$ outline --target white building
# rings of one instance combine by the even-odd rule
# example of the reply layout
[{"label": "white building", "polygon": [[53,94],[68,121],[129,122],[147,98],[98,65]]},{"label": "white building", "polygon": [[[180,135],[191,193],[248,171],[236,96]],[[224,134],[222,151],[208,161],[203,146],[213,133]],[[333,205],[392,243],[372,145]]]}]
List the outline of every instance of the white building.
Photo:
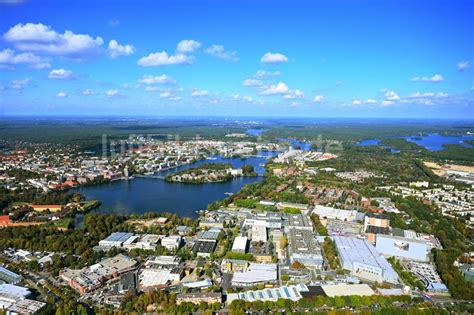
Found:
[{"label": "white building", "polygon": [[359,215],[357,211],[353,210],[346,210],[338,209],[331,207],[316,205],[312,213],[316,214],[321,218],[335,219],[343,221],[355,221],[360,219],[363,218],[363,215]]},{"label": "white building", "polygon": [[335,236],[333,238],[336,244],[336,248],[339,256],[342,268],[351,271],[352,275],[365,280],[379,283],[386,282],[394,284],[398,284],[398,276],[386,259],[378,253],[374,246],[370,244],[367,240],[363,240],[349,237]]},{"label": "white building", "polygon": [[275,282],[277,279],[277,264],[266,264],[250,263],[247,269],[243,271],[234,273],[232,280],[232,285],[237,286],[251,286],[256,285],[262,283]]},{"label": "white building", "polygon": [[256,225],[252,226],[252,242],[266,242],[267,240],[267,229],[265,226],[259,225]]},{"label": "white building", "polygon": [[393,256],[399,258],[412,260],[425,262],[428,261],[428,247],[425,241],[412,239],[403,237],[393,236],[381,234],[377,234],[376,243],[376,250],[382,254],[386,256]]},{"label": "white building", "polygon": [[133,233],[121,232],[115,232],[108,236],[106,239],[99,241],[99,246],[106,247],[118,247],[116,248],[122,247],[122,245],[130,239],[133,239],[134,235]]},{"label": "white building", "polygon": [[248,241],[247,237],[239,236],[237,236],[234,241],[233,244],[232,248],[232,252],[241,253],[245,253],[247,250],[247,245]]},{"label": "white building", "polygon": [[181,244],[182,237],[178,235],[173,235],[166,237],[161,240],[161,245],[167,249],[172,251],[180,248]]}]

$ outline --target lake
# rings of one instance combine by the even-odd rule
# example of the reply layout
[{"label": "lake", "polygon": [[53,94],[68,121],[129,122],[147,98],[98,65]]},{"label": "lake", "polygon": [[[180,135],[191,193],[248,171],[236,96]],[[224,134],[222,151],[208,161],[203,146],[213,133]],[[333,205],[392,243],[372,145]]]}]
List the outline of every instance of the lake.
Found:
[{"label": "lake", "polygon": [[[474,140],[474,135],[448,136],[438,134],[434,133],[435,134],[421,135],[414,135],[402,138],[408,141],[414,143],[425,148],[430,151],[439,151],[444,149],[444,144],[458,144],[462,145],[466,147],[472,148],[472,145],[463,141],[468,140]],[[357,143],[358,146],[374,146],[379,145],[380,141],[379,139],[366,139]],[[392,153],[399,152],[400,150],[386,146],[383,147],[390,149]]]},{"label": "lake", "polygon": [[[236,193],[245,185],[259,181],[263,178],[259,177],[240,177],[227,182],[199,184],[169,183],[157,178],[136,178],[128,180],[122,180],[95,186],[80,187],[76,190],[89,199],[96,199],[102,202],[101,206],[92,212],[103,214],[142,214],[146,212],[169,212],[192,218],[197,217],[196,211],[206,208],[208,204],[214,201],[223,199],[228,195],[224,193]],[[245,159],[235,158],[223,158],[219,156],[214,156],[209,159],[199,161],[173,169],[155,173],[161,176],[198,166],[205,163],[231,163],[234,168],[239,168],[246,164],[250,164],[254,166],[256,172],[261,176],[265,172],[264,163],[268,162],[265,156],[272,157],[277,153],[271,152],[259,152],[259,157],[250,157]]]},{"label": "lake", "polygon": [[469,144],[464,142],[466,140],[474,140],[474,135],[449,136],[442,135],[434,133],[435,134],[430,134],[426,135],[405,137],[406,140],[410,142],[415,143],[426,148],[427,150],[432,151],[439,151],[444,149],[443,145],[448,144],[458,144],[462,145],[466,147],[473,147]]},{"label": "lake", "polygon": [[[367,140],[363,140],[357,143],[357,146],[377,146],[380,144],[380,140],[378,139],[365,139]],[[391,146],[383,145],[381,146],[391,153],[399,153],[400,151],[399,149],[390,147]]]},{"label": "lake", "polygon": [[259,136],[263,134],[266,130],[267,129],[247,129],[246,132],[248,135],[255,136]]}]

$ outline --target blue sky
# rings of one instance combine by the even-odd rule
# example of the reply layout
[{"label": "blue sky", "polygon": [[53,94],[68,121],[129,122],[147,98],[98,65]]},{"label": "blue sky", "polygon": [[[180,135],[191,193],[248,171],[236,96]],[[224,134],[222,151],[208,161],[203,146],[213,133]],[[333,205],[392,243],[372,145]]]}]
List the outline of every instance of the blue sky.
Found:
[{"label": "blue sky", "polygon": [[473,1],[264,1],[82,1],[0,0],[0,115],[187,115],[331,117],[361,117],[474,118],[474,82]]}]

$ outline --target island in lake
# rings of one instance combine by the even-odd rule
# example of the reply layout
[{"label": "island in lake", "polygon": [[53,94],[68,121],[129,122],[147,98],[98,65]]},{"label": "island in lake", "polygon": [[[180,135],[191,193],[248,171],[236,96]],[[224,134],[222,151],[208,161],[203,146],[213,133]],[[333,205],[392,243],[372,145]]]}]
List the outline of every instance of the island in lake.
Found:
[{"label": "island in lake", "polygon": [[164,178],[168,182],[173,182],[197,184],[221,182],[229,181],[237,177],[248,176],[258,176],[252,165],[245,165],[240,168],[233,168],[230,163],[206,163],[194,168],[190,168],[173,174],[169,174]]}]

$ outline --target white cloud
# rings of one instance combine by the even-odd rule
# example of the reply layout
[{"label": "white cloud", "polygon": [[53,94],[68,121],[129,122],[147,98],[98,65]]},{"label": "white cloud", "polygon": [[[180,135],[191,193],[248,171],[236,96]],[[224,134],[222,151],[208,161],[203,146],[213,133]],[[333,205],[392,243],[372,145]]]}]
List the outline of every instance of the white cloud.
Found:
[{"label": "white cloud", "polygon": [[64,92],[59,92],[57,95],[58,98],[64,98],[68,96],[68,94]]},{"label": "white cloud", "polygon": [[136,51],[135,50],[134,46],[127,44],[128,45],[123,45],[119,44],[116,40],[112,40],[109,42],[108,49],[108,53],[110,58],[114,59],[120,56],[127,56],[132,54]]},{"label": "white cloud", "polygon": [[377,103],[377,100],[373,99],[367,99],[363,102],[366,104],[373,104]]},{"label": "white cloud", "polygon": [[119,90],[115,89],[109,89],[111,90],[107,90],[105,93],[106,96],[109,97],[113,97],[119,95]]},{"label": "white cloud", "polygon": [[43,69],[51,66],[45,59],[41,57],[29,52],[21,53],[17,53],[11,49],[5,49],[2,51],[0,51],[0,65],[9,66],[21,64],[26,64],[33,68],[39,69]]},{"label": "white cloud", "polygon": [[291,102],[290,105],[291,107],[295,107],[299,106],[299,103],[297,102]]},{"label": "white cloud", "polygon": [[174,79],[164,74],[159,76],[144,75],[139,81],[140,83],[147,84],[175,84],[176,82]]},{"label": "white cloud", "polygon": [[109,26],[112,27],[116,27],[120,25],[120,21],[116,19],[113,19],[109,20]]},{"label": "white cloud", "polygon": [[24,89],[24,88],[30,81],[30,79],[29,78],[25,78],[23,79],[18,79],[12,80],[10,87],[11,89],[20,90]]},{"label": "white cloud", "polygon": [[97,93],[97,91],[88,89],[84,90],[82,90],[81,93],[83,95],[96,95]]},{"label": "white cloud", "polygon": [[262,57],[260,61],[263,63],[275,64],[287,62],[288,60],[288,58],[284,55],[279,53],[275,53],[267,52]]},{"label": "white cloud", "polygon": [[168,98],[172,96],[171,92],[167,91],[160,93],[160,98]]},{"label": "white cloud", "polygon": [[458,63],[457,66],[458,71],[462,72],[468,68],[469,66],[469,62],[465,61],[462,61]]},{"label": "white cloud", "polygon": [[196,90],[196,89],[191,92],[191,96],[196,97],[208,96],[209,94],[210,93],[206,90]]},{"label": "white cloud", "polygon": [[283,97],[287,99],[291,99],[302,98],[304,96],[304,92],[300,90],[296,89],[294,90],[288,90],[287,95],[286,93]]},{"label": "white cloud", "polygon": [[394,105],[394,102],[389,100],[384,100],[381,102],[381,106],[389,106]]},{"label": "white cloud", "polygon": [[256,74],[254,76],[258,78],[268,77],[273,76],[277,76],[281,75],[281,72],[279,71],[274,71],[274,72],[262,70],[258,70]]},{"label": "white cloud", "polygon": [[352,105],[361,105],[362,103],[362,101],[358,99],[354,99],[352,102]]},{"label": "white cloud", "polygon": [[253,100],[254,99],[250,96],[243,96],[242,99],[247,102],[252,102]]},{"label": "white cloud", "polygon": [[217,58],[229,61],[233,61],[234,62],[238,61],[237,53],[234,51],[226,51],[223,45],[212,45],[212,46],[206,49],[205,52],[206,53]]},{"label": "white cloud", "polygon": [[156,91],[161,91],[161,87],[153,86],[146,86],[145,89],[145,91],[153,92]]},{"label": "white cloud", "polygon": [[193,40],[181,40],[177,45],[177,46],[176,50],[181,53],[191,53],[193,52],[201,47],[201,43],[197,41]]},{"label": "white cloud", "polygon": [[161,52],[151,53],[149,55],[138,60],[138,65],[145,67],[156,66],[170,65],[185,64],[192,64],[194,60],[194,56],[188,56],[180,53],[175,55],[170,55],[165,51]]},{"label": "white cloud", "polygon": [[249,78],[251,79],[247,79],[243,81],[242,85],[245,86],[262,86],[263,84],[264,83],[260,80]]},{"label": "white cloud", "polygon": [[14,44],[17,49],[24,51],[35,52],[39,52],[76,59],[84,59],[98,55],[100,49],[103,44],[103,39],[99,37],[94,38],[86,34],[76,34],[71,31],[67,30],[62,34],[55,31],[49,26],[39,23],[38,24],[30,23],[23,24],[19,23],[8,30],[3,36],[6,41]]},{"label": "white cloud", "polygon": [[441,92],[434,93],[432,92],[425,92],[423,93],[419,92],[415,92],[410,95],[411,98],[422,98],[439,97],[447,97],[448,95],[447,93]]},{"label": "white cloud", "polygon": [[420,77],[419,76],[417,77],[412,78],[411,81],[418,82],[441,82],[444,80],[443,76],[439,74],[436,74],[431,77],[424,76]]},{"label": "white cloud", "polygon": [[313,100],[314,102],[318,102],[318,103],[323,101],[324,100],[324,96],[322,95],[316,95]]},{"label": "white cloud", "polygon": [[260,94],[265,95],[270,95],[283,94],[287,93],[289,89],[287,85],[285,83],[281,82],[280,82],[275,85],[271,85],[261,92]]},{"label": "white cloud", "polygon": [[400,97],[396,92],[388,90],[384,90],[385,92],[385,99],[391,101],[395,101],[400,99]]},{"label": "white cloud", "polygon": [[74,78],[73,73],[72,71],[63,69],[55,69],[51,71],[48,76],[49,79],[72,79]]}]

